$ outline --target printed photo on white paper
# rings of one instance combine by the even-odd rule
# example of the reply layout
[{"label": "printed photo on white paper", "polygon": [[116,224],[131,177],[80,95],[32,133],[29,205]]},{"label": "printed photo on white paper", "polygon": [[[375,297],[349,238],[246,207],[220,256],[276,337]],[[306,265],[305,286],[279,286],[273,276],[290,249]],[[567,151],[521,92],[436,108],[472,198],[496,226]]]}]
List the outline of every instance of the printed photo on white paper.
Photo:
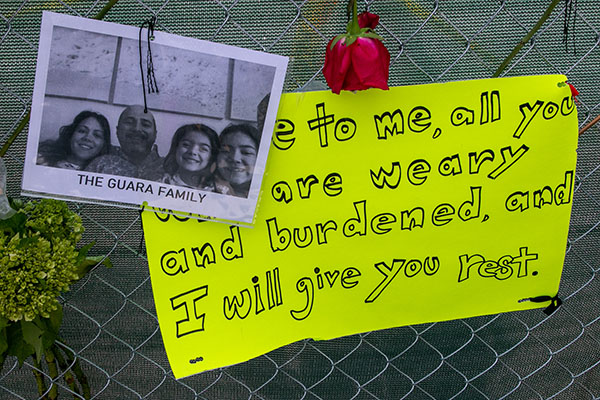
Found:
[{"label": "printed photo on white paper", "polygon": [[53,13],[43,12],[22,190],[26,195],[135,207],[143,204],[183,214],[189,213],[232,222],[252,223],[256,207],[288,61],[287,57],[154,31],[151,37],[147,28],[128,26]]}]

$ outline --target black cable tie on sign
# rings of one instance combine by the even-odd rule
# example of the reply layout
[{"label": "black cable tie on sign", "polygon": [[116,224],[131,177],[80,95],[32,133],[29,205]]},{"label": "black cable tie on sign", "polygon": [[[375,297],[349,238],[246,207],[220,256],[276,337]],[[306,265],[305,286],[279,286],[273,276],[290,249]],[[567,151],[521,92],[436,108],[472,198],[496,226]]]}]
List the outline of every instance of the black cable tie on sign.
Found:
[{"label": "black cable tie on sign", "polygon": [[142,226],[141,233],[142,231],[140,242],[138,253],[138,254],[143,255],[143,251],[144,249],[143,245],[144,241],[144,231],[143,226],[142,215],[146,206],[147,202],[144,201],[142,205],[141,204],[141,209],[139,210],[140,216],[140,221],[142,221]]},{"label": "black cable tie on sign", "polygon": [[[146,85],[145,78],[147,79],[148,87],[148,93],[157,93],[159,92],[154,72],[151,48],[151,42],[154,38],[154,29],[156,22],[156,17],[154,16],[144,21],[140,27],[138,42],[139,54],[139,61],[143,93],[144,103],[144,112],[147,113]],[[146,25],[148,25],[147,32],[147,48],[146,65],[147,63],[146,77],[144,76],[144,72],[142,58],[142,31]]]},{"label": "black cable tie on sign", "polygon": [[563,25],[563,41],[565,45],[565,50],[568,54],[569,44],[568,46],[569,39],[569,35],[571,36],[573,45],[573,54],[576,55],[576,39],[575,34],[576,26],[577,0],[565,0],[564,18]]},{"label": "black cable tie on sign", "polygon": [[545,309],[543,311],[546,315],[550,315],[555,312],[562,303],[562,302],[557,293],[554,297],[545,295],[541,296],[526,298],[519,300],[519,302],[530,301],[536,303],[543,303],[549,301],[551,301],[550,305]]}]

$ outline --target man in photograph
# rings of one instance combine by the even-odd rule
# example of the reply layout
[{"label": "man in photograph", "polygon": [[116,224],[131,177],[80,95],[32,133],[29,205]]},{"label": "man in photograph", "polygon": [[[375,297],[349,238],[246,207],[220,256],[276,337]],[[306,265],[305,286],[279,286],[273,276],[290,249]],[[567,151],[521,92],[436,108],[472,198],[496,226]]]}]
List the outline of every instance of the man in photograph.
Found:
[{"label": "man in photograph", "polygon": [[125,108],[119,118],[117,128],[117,135],[120,147],[115,146],[109,154],[96,158],[87,166],[86,171],[158,181],[162,178],[164,172],[163,167],[163,159],[159,156],[155,142],[157,133],[155,119],[150,111],[145,112],[143,106],[133,105]]}]

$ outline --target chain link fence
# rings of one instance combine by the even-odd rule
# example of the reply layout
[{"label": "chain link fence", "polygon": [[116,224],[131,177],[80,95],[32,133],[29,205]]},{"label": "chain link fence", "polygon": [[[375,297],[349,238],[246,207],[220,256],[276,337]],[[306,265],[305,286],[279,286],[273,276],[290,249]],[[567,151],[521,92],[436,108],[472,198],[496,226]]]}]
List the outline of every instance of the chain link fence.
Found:
[{"label": "chain link fence", "polygon": [[[600,378],[600,133],[597,125],[580,136],[576,183],[566,258],[559,294],[565,303],[551,316],[534,310],[375,331],[328,341],[303,340],[242,364],[211,371],[177,381],[173,378],[164,350],[154,308],[139,214],[134,211],[87,204],[71,204],[84,219],[86,242],[96,240],[95,253],[109,253],[115,268],[98,267],[62,298],[65,316],[60,333],[81,363],[89,381],[94,399],[522,399],[600,399]],[[489,77],[545,12],[551,0],[505,0],[359,0],[359,7],[381,15],[379,31],[391,53],[390,82],[392,86]],[[290,62],[285,91],[325,88],[321,72],[327,40],[344,30],[346,0],[120,0],[108,13],[104,20],[139,26],[148,16],[158,17],[158,30],[289,56]],[[502,72],[501,76],[564,73],[580,92],[578,106],[580,127],[585,125],[600,113],[598,83],[600,59],[600,17],[597,0],[560,1],[545,23]],[[3,144],[26,114],[31,102],[42,9],[91,18],[106,5],[106,0],[3,0],[0,4],[0,139]],[[39,399],[31,364],[26,362],[20,369],[16,359],[8,357],[0,373],[0,399]],[[23,131],[4,158],[8,169],[8,195],[19,197],[27,130]],[[61,398],[79,398],[60,377],[56,382]],[[564,34],[566,3],[573,7],[566,44]]]}]

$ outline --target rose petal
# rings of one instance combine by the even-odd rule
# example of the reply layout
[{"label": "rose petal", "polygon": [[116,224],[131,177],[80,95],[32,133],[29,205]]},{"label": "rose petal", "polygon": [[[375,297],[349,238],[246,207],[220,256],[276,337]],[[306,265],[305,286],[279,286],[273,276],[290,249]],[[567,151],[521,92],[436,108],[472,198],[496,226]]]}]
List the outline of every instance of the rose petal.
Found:
[{"label": "rose petal", "polygon": [[356,77],[347,75],[346,82],[355,88],[351,89],[344,87],[342,88],[348,90],[361,90],[365,88],[374,87],[386,90],[389,89],[388,84],[390,56],[388,51],[381,41],[377,39],[367,38],[358,38],[356,42],[351,46],[352,50],[351,54],[352,60],[352,70]]},{"label": "rose petal", "polygon": [[368,12],[364,12],[358,15],[358,23],[360,27],[361,28],[365,28],[367,27],[373,29],[377,26],[379,21],[379,16]]},{"label": "rose petal", "polygon": [[352,46],[349,47],[345,45],[345,38],[343,38],[337,42],[333,49],[331,49],[331,45],[333,39],[327,44],[323,74],[327,83],[334,93],[338,94],[343,88],[344,81],[348,72],[351,67],[351,53],[350,49]]}]

